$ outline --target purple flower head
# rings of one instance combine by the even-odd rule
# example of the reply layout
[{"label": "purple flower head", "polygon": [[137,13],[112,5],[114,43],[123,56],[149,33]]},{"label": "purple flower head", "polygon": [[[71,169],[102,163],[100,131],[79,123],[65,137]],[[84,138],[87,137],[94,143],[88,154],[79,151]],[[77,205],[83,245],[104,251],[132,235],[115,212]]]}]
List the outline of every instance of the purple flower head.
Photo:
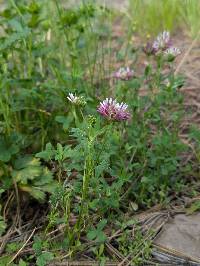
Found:
[{"label": "purple flower head", "polygon": [[152,44],[150,42],[146,42],[148,43],[143,47],[143,51],[146,55],[150,56],[148,55],[151,55],[155,54],[155,49],[154,49]]},{"label": "purple flower head", "polygon": [[134,75],[134,71],[132,70],[128,67],[121,67],[118,71],[114,73],[114,77],[118,79],[125,80],[130,80]]},{"label": "purple flower head", "polygon": [[165,50],[170,47],[170,42],[171,44],[170,37],[170,33],[168,31],[164,31],[158,35],[156,39],[153,43],[153,48],[155,52],[158,52],[160,50]]},{"label": "purple flower head", "polygon": [[118,121],[129,120],[131,116],[129,112],[128,110],[127,112],[128,105],[122,102],[123,103],[119,103],[115,100],[111,98],[107,98],[102,102],[100,102],[100,104],[97,109],[98,112],[104,117],[110,120],[114,121]]}]

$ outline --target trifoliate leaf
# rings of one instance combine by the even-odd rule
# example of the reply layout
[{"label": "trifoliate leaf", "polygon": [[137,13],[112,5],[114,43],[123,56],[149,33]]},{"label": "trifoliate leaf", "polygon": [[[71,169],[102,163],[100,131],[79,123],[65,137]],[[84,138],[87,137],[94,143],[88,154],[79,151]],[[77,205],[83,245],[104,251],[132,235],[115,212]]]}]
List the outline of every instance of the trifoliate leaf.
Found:
[{"label": "trifoliate leaf", "polygon": [[99,231],[96,230],[90,230],[87,234],[87,238],[90,240],[94,240],[97,236],[97,232]]}]

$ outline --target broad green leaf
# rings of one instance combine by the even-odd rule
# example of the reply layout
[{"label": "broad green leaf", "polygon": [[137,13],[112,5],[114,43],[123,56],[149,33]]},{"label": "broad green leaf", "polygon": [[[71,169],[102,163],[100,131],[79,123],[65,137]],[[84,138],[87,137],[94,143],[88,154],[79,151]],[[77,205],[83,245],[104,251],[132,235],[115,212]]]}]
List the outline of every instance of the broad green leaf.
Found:
[{"label": "broad green leaf", "polygon": [[61,116],[56,116],[55,120],[63,125],[63,129],[66,131],[69,130],[71,122],[73,121],[73,116],[67,116],[69,117]]},{"label": "broad green leaf", "polygon": [[39,256],[37,257],[36,264],[38,266],[43,266],[48,265],[48,261],[49,263],[52,259],[53,261],[54,255],[50,252],[44,252]]},{"label": "broad green leaf", "polygon": [[5,139],[4,138],[0,138],[0,161],[6,162],[10,161],[11,157],[19,152],[19,148],[17,144],[14,143],[12,144],[7,143]]},{"label": "broad green leaf", "polygon": [[32,166],[35,167],[39,167],[40,165],[41,164],[39,159],[35,158],[32,156],[26,155],[28,156],[21,157],[14,161],[14,168],[18,170]]},{"label": "broad green leaf", "polygon": [[46,184],[50,184],[48,183],[52,182],[53,178],[53,174],[49,171],[47,167],[45,167],[45,169],[44,167],[40,176],[34,180],[34,185],[37,186],[42,186]]},{"label": "broad green leaf", "polygon": [[38,187],[31,186],[27,186],[19,185],[19,188],[23,191],[29,193],[31,196],[39,201],[43,201],[45,199],[45,195],[46,196],[44,191],[42,191],[42,189]]},{"label": "broad green leaf", "polygon": [[99,231],[96,230],[90,230],[87,234],[87,238],[90,240],[94,240],[97,236],[97,232]]},{"label": "broad green leaf", "polygon": [[24,260],[20,259],[19,264],[18,266],[27,266],[27,264]]},{"label": "broad green leaf", "polygon": [[103,219],[98,223],[97,228],[98,232],[99,230],[103,230],[103,229],[107,223],[107,220],[106,219]]},{"label": "broad green leaf", "polygon": [[107,239],[107,237],[103,231],[99,231],[97,235],[96,241],[101,243],[106,241]]},{"label": "broad green leaf", "polygon": [[25,168],[20,170],[14,170],[12,173],[13,178],[17,181],[15,182],[19,182],[23,184],[27,184],[28,180],[32,180],[37,177],[41,175],[42,169],[41,171],[41,167],[35,166],[29,166]]}]

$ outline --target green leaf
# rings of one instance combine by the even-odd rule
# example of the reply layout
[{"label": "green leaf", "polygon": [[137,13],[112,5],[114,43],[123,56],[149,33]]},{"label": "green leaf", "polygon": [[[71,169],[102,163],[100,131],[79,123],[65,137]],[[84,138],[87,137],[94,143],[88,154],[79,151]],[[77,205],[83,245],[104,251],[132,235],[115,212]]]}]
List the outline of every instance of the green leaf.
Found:
[{"label": "green leaf", "polygon": [[49,171],[47,167],[43,167],[40,162],[39,159],[37,159],[31,156],[26,156],[18,159],[14,162],[14,166],[18,169],[12,171],[12,176],[18,184],[19,188],[23,191],[28,193],[37,200],[41,201],[45,200],[46,192],[53,193],[57,186],[57,182],[53,180],[53,174]]},{"label": "green leaf", "polygon": [[[4,256],[0,257],[0,266],[3,266],[8,265],[8,264],[11,260],[13,257],[13,255],[8,256],[7,254],[6,256]],[[16,265],[15,263],[14,265],[12,264],[9,265],[12,266]]]},{"label": "green leaf", "polygon": [[23,156],[25,157],[18,158],[18,159],[14,161],[14,168],[18,170],[13,170],[12,175],[16,182],[20,182],[22,184],[27,184],[28,182],[28,180],[32,180],[41,175],[42,173],[42,169],[44,169],[40,166],[40,162],[39,159],[37,159],[31,156]]},{"label": "green leaf", "polygon": [[27,266],[26,262],[24,260],[20,259],[18,266]]},{"label": "green leaf", "polygon": [[56,155],[55,156],[55,160],[60,161],[60,162],[65,160],[66,158],[71,156],[72,151],[69,146],[65,146],[63,149],[63,147],[59,142],[57,145]]},{"label": "green leaf", "polygon": [[18,32],[23,32],[23,27],[21,23],[16,19],[12,19],[8,21],[8,23],[12,28],[14,30]]},{"label": "green leaf", "polygon": [[4,50],[8,48],[9,48],[14,45],[19,41],[23,39],[25,39],[30,35],[30,31],[27,27],[26,29],[23,29],[23,31],[18,32],[11,34],[8,36],[7,37],[3,42],[1,39],[0,50]]},{"label": "green leaf", "polygon": [[27,184],[28,182],[28,180],[32,180],[41,175],[41,167],[35,166],[29,166],[21,170],[14,170],[12,173],[13,178],[17,181],[15,182],[20,182],[22,184]]},{"label": "green leaf", "polygon": [[46,252],[42,253],[38,258],[37,256],[36,265],[39,266],[43,266],[47,265],[47,263],[51,261],[52,259],[53,261],[54,255],[50,252]]},{"label": "green leaf", "polygon": [[51,161],[49,160],[53,159],[55,152],[55,151],[51,143],[47,143],[46,146],[45,150],[36,154],[35,156],[42,159],[46,161]]},{"label": "green leaf", "polygon": [[102,161],[99,165],[95,167],[95,170],[96,178],[100,178],[99,177],[104,171],[108,170],[109,166],[109,161],[106,159]]},{"label": "green leaf", "polygon": [[17,144],[13,143],[8,143],[4,138],[0,138],[0,161],[6,162],[10,161],[11,157],[19,152],[19,148]]},{"label": "green leaf", "polygon": [[41,188],[32,186],[20,186],[20,187],[22,190],[27,192],[33,197],[39,201],[44,201],[46,195],[45,194],[45,193]]},{"label": "green leaf", "polygon": [[97,235],[96,241],[101,243],[106,241],[107,239],[107,237],[103,231],[99,231]]},{"label": "green leaf", "polygon": [[35,236],[34,239],[33,248],[37,256],[40,254],[41,254],[42,250],[42,240],[37,236]]},{"label": "green leaf", "polygon": [[54,193],[58,185],[58,184],[55,180],[53,181],[52,182],[42,186],[41,189],[45,192]]},{"label": "green leaf", "polygon": [[102,219],[98,224],[97,227],[98,232],[99,231],[103,230],[103,229],[107,223],[107,220],[106,219]]},{"label": "green leaf", "polygon": [[70,125],[73,120],[73,116],[67,116],[69,117],[61,116],[56,116],[55,120],[63,125],[63,128],[66,132],[70,127]]},{"label": "green leaf", "polygon": [[39,164],[41,164],[39,159],[37,159],[32,156],[27,155],[23,157],[21,157],[19,158],[14,161],[14,168],[18,170],[29,167],[30,165],[30,167],[34,166],[32,167],[37,167],[41,165]]},{"label": "green leaf", "polygon": [[34,185],[37,186],[43,186],[43,185],[51,183],[53,179],[53,174],[49,171],[47,167],[43,168],[43,170],[40,176],[38,177],[40,178],[36,178],[35,182],[34,180]]},{"label": "green leaf", "polygon": [[87,234],[87,238],[90,240],[94,240],[97,236],[97,231],[95,230],[90,230]]},{"label": "green leaf", "polygon": [[6,246],[6,252],[11,253],[16,252],[18,249],[19,251],[19,249],[22,245],[22,243],[16,242],[11,242],[13,243],[8,243]]},{"label": "green leaf", "polygon": [[200,145],[200,130],[197,126],[193,125],[192,127],[191,125],[189,137],[194,140]]}]

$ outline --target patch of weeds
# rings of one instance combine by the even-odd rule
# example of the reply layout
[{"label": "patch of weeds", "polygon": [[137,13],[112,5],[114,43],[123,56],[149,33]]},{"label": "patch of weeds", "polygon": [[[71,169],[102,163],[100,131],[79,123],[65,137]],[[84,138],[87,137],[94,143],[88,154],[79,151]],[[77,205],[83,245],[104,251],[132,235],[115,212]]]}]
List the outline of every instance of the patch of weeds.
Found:
[{"label": "patch of weeds", "polygon": [[[98,260],[102,265],[114,258],[108,253],[107,246],[112,239],[112,232],[121,231],[112,243],[132,264],[139,265],[150,257],[150,249],[152,232],[144,233],[135,221],[124,222],[125,214],[143,210],[159,203],[167,204],[184,190],[187,180],[188,172],[193,178],[197,172],[199,157],[199,131],[193,128],[190,137],[194,144],[194,158],[185,165],[182,155],[192,149],[180,139],[180,127],[184,117],[183,98],[180,89],[184,83],[183,77],[175,75],[175,59],[182,54],[179,48],[174,46],[169,31],[164,31],[142,47],[128,47],[133,33],[116,38],[112,30],[115,14],[109,9],[100,5],[84,2],[80,5],[66,7],[58,1],[36,0],[29,3],[20,0],[9,2],[6,7],[0,14],[1,37],[0,54],[0,195],[0,235],[4,235],[11,228],[18,228],[11,238],[16,240],[21,230],[38,229],[32,246],[27,248],[22,258],[13,256],[21,245],[18,241],[9,242],[5,250],[8,255],[0,259],[4,266],[14,257],[16,263],[22,266],[29,263],[40,266],[47,265],[52,261],[64,258],[68,260],[78,259],[87,257],[91,260]],[[140,55],[142,50],[145,54],[145,63],[141,68]],[[193,174],[191,170],[194,164],[196,168]],[[171,24],[171,18],[166,25]]]},{"label": "patch of weeds", "polygon": [[34,239],[33,249],[34,249],[36,257],[36,263],[35,265],[39,266],[43,266],[48,265],[48,263],[54,259],[54,257],[53,253],[49,252],[50,251],[45,251],[46,248],[48,248],[48,246],[46,242],[41,240],[41,239],[37,237],[37,238]]},{"label": "patch of weeds", "polygon": [[151,255],[151,245],[152,241],[151,239],[153,235],[153,231],[149,231],[145,234],[142,233],[141,228],[137,222],[138,221],[132,220],[127,221],[129,222],[124,222],[120,224],[119,225],[122,231],[122,233],[116,240],[118,247],[119,250],[124,256],[126,259],[124,260],[130,262],[134,265],[143,265],[144,261],[148,261],[150,259]]}]

